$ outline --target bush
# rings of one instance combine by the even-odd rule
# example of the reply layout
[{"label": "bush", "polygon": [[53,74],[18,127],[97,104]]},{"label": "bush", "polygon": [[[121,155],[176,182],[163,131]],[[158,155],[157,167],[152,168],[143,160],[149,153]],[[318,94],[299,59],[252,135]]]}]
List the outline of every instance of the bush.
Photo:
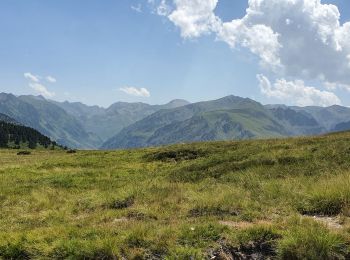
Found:
[{"label": "bush", "polygon": [[22,238],[12,238],[8,241],[3,244],[0,244],[0,259],[30,259],[30,254],[26,246],[27,241],[25,237],[20,237]]},{"label": "bush", "polygon": [[127,208],[133,205],[134,203],[134,196],[130,196],[124,199],[118,199],[112,202],[110,206],[110,208],[115,209],[122,209]]},{"label": "bush", "polygon": [[315,197],[305,202],[301,205],[298,206],[298,210],[301,214],[306,215],[316,215],[333,216],[337,215],[341,213],[344,205],[344,203],[341,198],[331,197],[325,197],[321,196],[323,197]]},{"label": "bush", "polygon": [[170,150],[158,152],[147,155],[145,157],[149,160],[164,161],[162,162],[171,161],[192,160],[196,159],[205,155],[204,151],[192,149],[179,149],[177,150]]},{"label": "bush", "polygon": [[16,154],[18,155],[29,155],[32,153],[29,151],[21,151]]}]

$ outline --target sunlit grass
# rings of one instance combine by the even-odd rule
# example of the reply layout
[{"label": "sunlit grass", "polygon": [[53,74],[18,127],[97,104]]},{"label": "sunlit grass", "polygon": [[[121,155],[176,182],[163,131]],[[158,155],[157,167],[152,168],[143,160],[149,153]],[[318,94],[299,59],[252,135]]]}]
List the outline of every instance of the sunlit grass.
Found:
[{"label": "sunlit grass", "polygon": [[[339,259],[349,257],[350,229],[350,132],[322,137],[234,142],[200,143],[148,149],[116,151],[79,151],[71,155],[63,151],[32,151],[32,155],[18,156],[15,150],[0,150],[0,258],[39,258],[110,259],[117,258],[202,259],[211,255],[223,254],[219,248],[226,248],[233,255],[238,251],[244,252],[247,246],[265,245],[272,257],[287,259]],[[312,218],[315,214],[342,219],[341,228],[334,229]]]}]

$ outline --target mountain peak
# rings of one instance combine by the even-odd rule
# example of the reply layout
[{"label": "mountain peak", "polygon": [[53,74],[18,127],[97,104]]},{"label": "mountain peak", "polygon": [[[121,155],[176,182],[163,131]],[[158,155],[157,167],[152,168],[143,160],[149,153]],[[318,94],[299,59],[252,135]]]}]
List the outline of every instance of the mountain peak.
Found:
[{"label": "mountain peak", "polygon": [[173,100],[168,103],[164,105],[167,108],[174,108],[184,106],[190,104],[191,104],[191,103],[183,99],[175,99]]}]

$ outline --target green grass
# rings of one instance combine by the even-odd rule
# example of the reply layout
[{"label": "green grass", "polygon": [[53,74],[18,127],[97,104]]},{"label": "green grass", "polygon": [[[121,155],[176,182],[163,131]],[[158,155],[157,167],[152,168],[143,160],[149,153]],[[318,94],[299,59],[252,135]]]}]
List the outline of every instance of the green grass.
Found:
[{"label": "green grass", "polygon": [[[239,253],[248,255],[252,252],[280,259],[350,259],[350,133],[341,133],[322,137],[232,142],[199,143],[155,148],[116,151],[79,151],[71,155],[63,151],[35,150],[28,156],[18,156],[16,150],[0,150],[0,259],[112,259],[124,257],[128,259],[204,259],[213,255],[229,259]],[[314,215],[338,218],[341,228],[335,228],[319,221]]]}]

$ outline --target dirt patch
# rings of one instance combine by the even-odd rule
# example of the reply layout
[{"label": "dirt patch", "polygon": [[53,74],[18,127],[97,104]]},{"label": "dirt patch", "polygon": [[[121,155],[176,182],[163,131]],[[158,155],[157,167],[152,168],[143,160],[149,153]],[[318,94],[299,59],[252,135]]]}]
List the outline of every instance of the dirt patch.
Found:
[{"label": "dirt patch", "polygon": [[117,218],[113,219],[113,223],[121,223],[129,221],[127,220],[129,219],[123,217],[121,218]]},{"label": "dirt patch", "polygon": [[271,225],[271,222],[263,220],[255,222],[253,222],[239,221],[241,222],[229,221],[219,221],[219,224],[232,228],[241,229],[245,229],[250,228],[256,225]]},{"label": "dirt patch", "polygon": [[276,253],[275,241],[268,241],[261,240],[257,241],[251,241],[246,244],[235,247],[228,245],[224,242],[222,242],[219,248],[209,253],[209,259],[226,260],[264,260],[275,259]]},{"label": "dirt patch", "polygon": [[315,215],[317,216],[305,216],[303,217],[311,218],[316,221],[327,226],[328,228],[333,229],[342,229],[343,227],[342,223],[339,217],[339,216],[334,217],[324,216],[319,216]]}]

